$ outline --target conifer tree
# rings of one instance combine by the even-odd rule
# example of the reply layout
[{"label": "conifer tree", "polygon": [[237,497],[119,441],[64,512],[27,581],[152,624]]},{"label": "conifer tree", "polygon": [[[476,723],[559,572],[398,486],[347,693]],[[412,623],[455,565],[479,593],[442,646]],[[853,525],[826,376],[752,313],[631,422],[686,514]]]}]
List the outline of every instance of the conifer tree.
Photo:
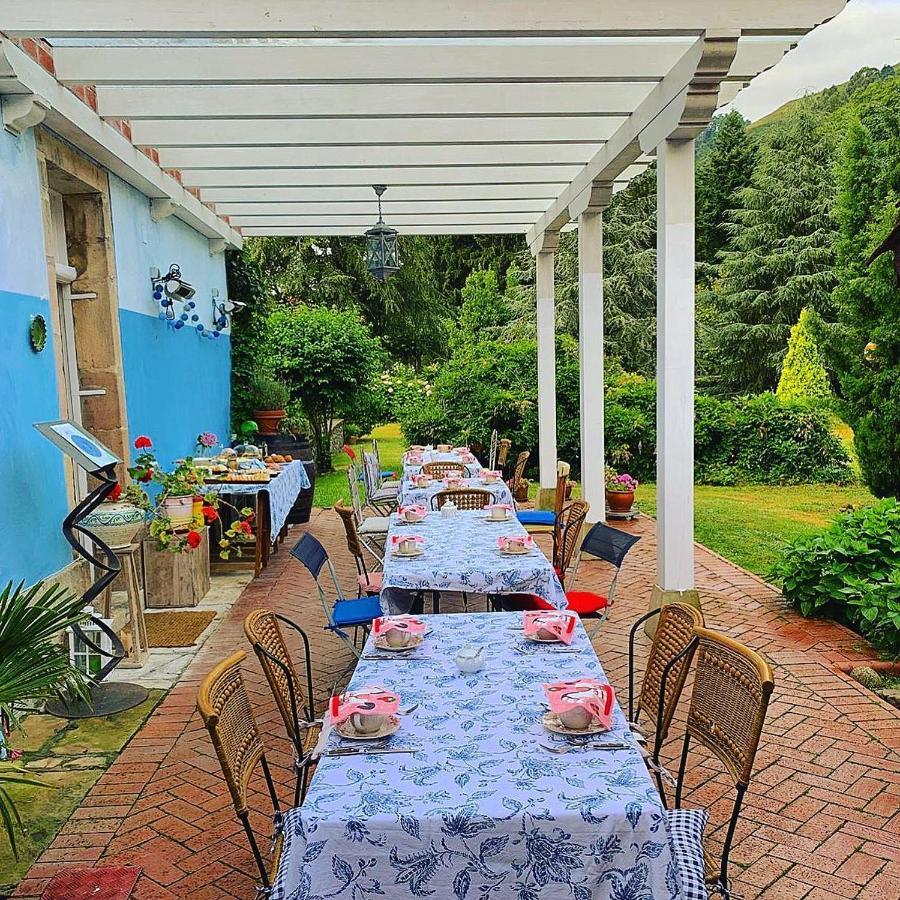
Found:
[{"label": "conifer tree", "polygon": [[784,120],[772,126],[749,186],[738,192],[739,205],[731,214],[728,249],[724,250],[713,297],[722,317],[716,347],[722,387],[733,392],[758,392],[775,389],[791,328],[806,305],[827,319],[830,315],[830,297],[834,282],[833,268],[835,228],[831,218],[834,191],[832,144],[805,103]]},{"label": "conifer tree", "polygon": [[776,393],[779,399],[786,401],[806,401],[825,400],[832,396],[827,373],[812,327],[812,313],[809,307],[805,307],[801,312],[798,322],[792,327],[782,370]]}]

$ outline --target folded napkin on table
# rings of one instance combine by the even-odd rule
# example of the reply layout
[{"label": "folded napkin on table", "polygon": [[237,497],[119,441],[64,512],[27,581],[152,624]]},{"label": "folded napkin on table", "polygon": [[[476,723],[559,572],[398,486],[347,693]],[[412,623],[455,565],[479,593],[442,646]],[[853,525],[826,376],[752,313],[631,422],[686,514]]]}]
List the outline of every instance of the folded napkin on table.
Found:
[{"label": "folded napkin on table", "polygon": [[399,515],[403,516],[408,512],[425,515],[427,511],[426,507],[420,504],[411,504],[413,505],[401,506],[398,509]]},{"label": "folded napkin on table", "polygon": [[512,510],[513,508],[512,504],[500,503],[492,503],[487,508],[488,510],[497,509]]},{"label": "folded napkin on table", "polygon": [[398,693],[379,687],[367,687],[352,692],[348,692],[342,695],[332,695],[330,703],[330,717],[332,724],[340,724],[354,714],[359,713],[366,715],[392,715],[398,712],[400,699]]},{"label": "folded napkin on table", "polygon": [[420,544],[425,542],[425,538],[419,535],[407,534],[395,534],[391,536],[391,543],[392,547],[396,547],[405,542]]},{"label": "folded napkin on table", "polygon": [[612,724],[613,710],[615,695],[612,687],[593,678],[581,678],[574,680],[543,685],[551,712],[557,714],[580,707],[586,710],[606,728],[610,728]]},{"label": "folded napkin on table", "polygon": [[411,634],[418,635],[424,634],[426,627],[425,622],[420,618],[410,615],[396,615],[379,617],[373,620],[373,630],[375,635],[377,635],[395,630],[400,630]]},{"label": "folded napkin on table", "polygon": [[577,614],[571,611],[563,610],[554,612],[548,611],[524,611],[524,635],[529,636],[535,636],[541,631],[550,632],[565,644],[570,644],[574,636]]},{"label": "folded napkin on table", "polygon": [[533,539],[530,535],[522,535],[508,536],[498,536],[497,545],[501,550],[511,546],[520,545],[530,549],[534,547],[535,543]]}]

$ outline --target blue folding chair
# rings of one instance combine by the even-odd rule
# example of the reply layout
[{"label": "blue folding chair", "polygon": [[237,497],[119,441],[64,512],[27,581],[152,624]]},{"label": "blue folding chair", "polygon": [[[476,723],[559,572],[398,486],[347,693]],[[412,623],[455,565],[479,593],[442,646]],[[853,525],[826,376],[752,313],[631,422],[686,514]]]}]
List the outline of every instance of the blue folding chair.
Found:
[{"label": "blue folding chair", "polygon": [[[335,570],[326,550],[316,538],[306,532],[292,549],[291,553],[309,572],[315,581],[328,623],[325,627],[336,634],[347,643],[356,658],[361,656],[361,647],[356,647],[360,627],[367,636],[373,620],[381,616],[382,612],[378,596],[367,596],[356,598],[345,597],[340,586]],[[320,581],[320,573],[326,564],[335,588],[335,598],[330,600]],[[352,636],[344,629],[353,629]]]}]

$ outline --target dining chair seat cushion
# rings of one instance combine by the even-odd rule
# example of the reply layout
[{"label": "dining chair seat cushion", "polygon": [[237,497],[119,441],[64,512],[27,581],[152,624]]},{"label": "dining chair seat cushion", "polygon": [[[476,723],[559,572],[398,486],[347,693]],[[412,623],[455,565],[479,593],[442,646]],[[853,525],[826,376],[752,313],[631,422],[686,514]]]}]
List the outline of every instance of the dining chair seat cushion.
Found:
[{"label": "dining chair seat cushion", "polygon": [[[396,475],[396,470],[382,470],[380,473],[381,478],[386,480],[391,479]],[[387,483],[387,481],[384,482]]]},{"label": "dining chair seat cushion", "polygon": [[372,572],[367,575],[362,575],[358,576],[358,583],[361,590],[371,594],[380,594],[382,588],[383,572]]},{"label": "dining chair seat cushion", "polygon": [[708,811],[701,809],[674,809],[666,811],[668,834],[682,897],[686,900],[709,900],[705,880],[705,871],[703,847],[703,834],[708,818]]},{"label": "dining chair seat cushion", "polygon": [[602,595],[588,591],[566,591],[567,605],[567,609],[574,611],[580,615],[594,615],[608,608],[609,604],[608,598]]},{"label": "dining chair seat cushion", "polygon": [[381,501],[396,500],[397,498],[399,487],[394,487],[388,488],[382,487],[374,492],[371,498],[375,501]]},{"label": "dining chair seat cushion", "polygon": [[332,616],[335,626],[339,627],[368,624],[374,619],[382,615],[380,603],[378,596],[366,596],[359,598],[349,598],[336,601],[332,610]]},{"label": "dining chair seat cushion", "polygon": [[555,512],[549,510],[517,510],[516,517],[523,526],[543,526],[554,527],[556,520]]},{"label": "dining chair seat cushion", "polygon": [[357,530],[358,534],[362,536],[369,535],[386,535],[389,530],[390,521],[389,517],[377,516],[370,516],[362,521]]}]

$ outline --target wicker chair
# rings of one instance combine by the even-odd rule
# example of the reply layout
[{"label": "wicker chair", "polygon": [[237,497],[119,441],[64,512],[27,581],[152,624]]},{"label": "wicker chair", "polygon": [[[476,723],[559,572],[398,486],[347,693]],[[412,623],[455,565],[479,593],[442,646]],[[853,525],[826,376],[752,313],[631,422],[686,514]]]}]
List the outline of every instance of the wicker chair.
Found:
[{"label": "wicker chair", "polygon": [[[726,636],[705,628],[697,628],[692,643],[696,650],[695,675],[675,791],[675,808],[680,810],[686,769],[692,740],[702,745],[721,762],[735,785],[736,793],[719,863],[704,848],[704,862],[709,891],[721,893],[726,899],[731,897],[728,875],[729,856],[744,797],[751,781],[753,766],[774,684],[773,673],[767,661],[754,651]],[[663,694],[667,690],[665,676],[662,685]]]},{"label": "wicker chair", "polygon": [[547,533],[557,534],[558,520],[564,508],[570,470],[570,464],[558,460],[557,467],[557,480],[554,506],[554,510],[535,509],[517,511],[516,516],[529,534]]},{"label": "wicker chair", "polygon": [[505,467],[507,463],[509,454],[511,447],[511,440],[507,438],[503,438],[499,440],[497,457],[496,462],[496,468],[502,471]]},{"label": "wicker chair", "polygon": [[422,469],[422,473],[436,479],[441,479],[450,476],[457,476],[464,477],[466,472],[466,467],[461,463],[453,461],[434,461],[423,465]]},{"label": "wicker chair", "polygon": [[509,481],[509,487],[514,500],[524,474],[525,466],[526,466],[530,455],[530,451],[523,451],[518,454],[512,478]]},{"label": "wicker chair", "polygon": [[[305,795],[308,782],[312,751],[316,745],[321,729],[321,721],[315,721],[311,652],[308,638],[304,630],[290,620],[268,609],[262,608],[251,612],[244,620],[244,631],[258,658],[295,751],[294,764],[296,775],[294,806],[298,806]],[[284,623],[300,635],[303,645],[306,682],[305,688],[296,667],[279,623]]]},{"label": "wicker chair", "polygon": [[561,511],[556,521],[554,531],[553,564],[564,587],[567,573],[579,544],[581,533],[591,504],[583,500],[575,500],[566,509]]},{"label": "wicker chair", "polygon": [[373,595],[380,595],[382,584],[382,572],[378,571],[370,572],[366,565],[363,547],[357,529],[353,509],[343,505],[342,501],[338,501],[333,508],[340,518],[345,530],[348,550],[354,558],[358,573],[357,582],[359,598],[364,594]]},{"label": "wicker chair", "polygon": [[445,502],[450,499],[459,510],[481,510],[494,503],[494,498],[490,491],[476,488],[461,488],[459,489],[448,489],[440,491],[432,497],[431,502],[432,509],[439,510]]},{"label": "wicker chair", "polygon": [[[198,694],[197,707],[210,736],[215,750],[239,820],[243,826],[259,871],[261,883],[257,889],[257,896],[269,897],[277,871],[283,843],[283,823],[281,810],[262,741],[241,674],[241,665],[247,654],[241,650],[217,665],[202,682]],[[257,767],[261,767],[273,809],[272,818],[273,826],[271,863],[267,866],[250,823],[248,797],[251,779]]]},{"label": "wicker chair", "polygon": [[[315,581],[328,624],[324,627],[336,634],[345,641],[357,659],[361,654],[361,649],[357,645],[360,630],[367,634],[373,620],[382,614],[379,598],[375,595],[349,599],[343,595],[334,567],[325,549],[319,541],[309,533],[305,533],[291,550],[291,555],[306,568]],[[330,602],[321,582],[320,577],[323,567],[327,567],[334,587],[335,599]],[[346,629],[353,629],[352,637]]]}]

